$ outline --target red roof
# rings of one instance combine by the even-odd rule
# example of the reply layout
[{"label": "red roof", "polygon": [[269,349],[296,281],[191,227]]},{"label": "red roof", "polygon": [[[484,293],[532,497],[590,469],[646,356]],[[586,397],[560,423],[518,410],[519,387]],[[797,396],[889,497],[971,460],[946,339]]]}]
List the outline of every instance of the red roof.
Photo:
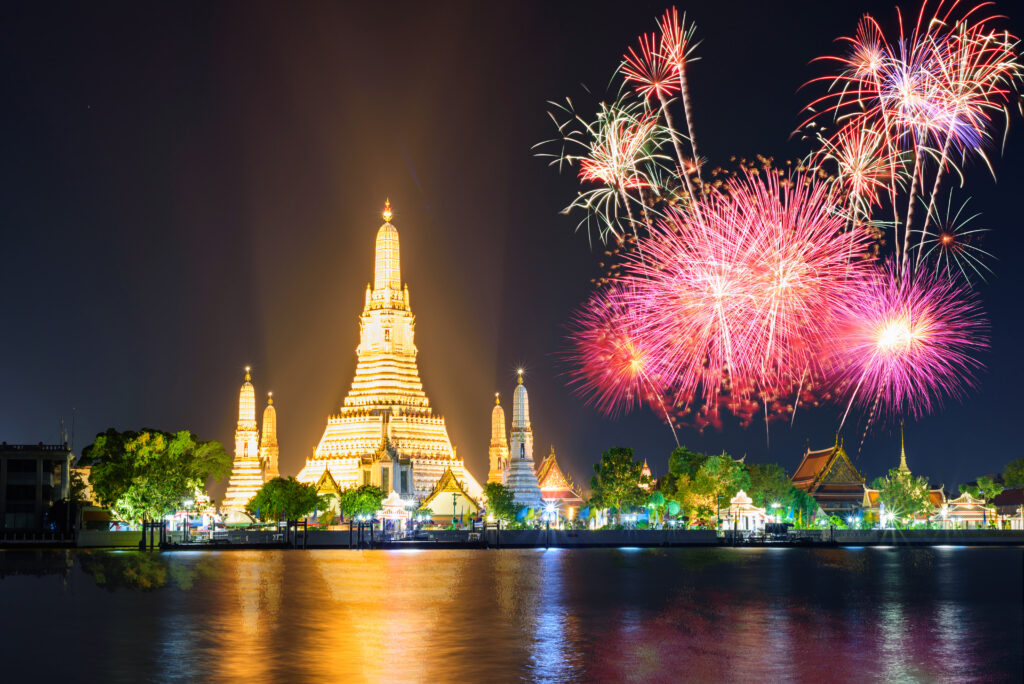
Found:
[{"label": "red roof", "polygon": [[1015,506],[1024,504],[1024,489],[1007,489],[992,499],[992,503],[998,506]]},{"label": "red roof", "polygon": [[795,482],[800,480],[813,479],[824,469],[833,453],[837,447],[833,446],[826,449],[814,451],[808,450],[805,454],[800,464],[791,479]]}]

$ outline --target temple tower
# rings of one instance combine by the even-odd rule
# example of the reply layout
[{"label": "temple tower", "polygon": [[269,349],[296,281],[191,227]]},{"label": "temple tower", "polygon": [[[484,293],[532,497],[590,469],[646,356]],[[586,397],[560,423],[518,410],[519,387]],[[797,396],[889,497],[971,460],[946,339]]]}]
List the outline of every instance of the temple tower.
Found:
[{"label": "temple tower", "polygon": [[245,372],[245,378],[239,393],[238,418],[235,437],[235,451],[232,471],[223,505],[224,510],[242,512],[247,504],[263,485],[263,470],[260,459],[259,446],[259,433],[255,417],[255,392],[251,380],[250,369],[247,365]]},{"label": "temple tower", "polygon": [[264,471],[264,482],[280,476],[278,464],[279,450],[276,427],[276,409],[273,404],[272,392],[268,392],[267,405],[263,413],[262,430],[260,449],[260,458]]},{"label": "temple tower", "polygon": [[905,451],[905,445],[904,440],[903,427],[901,423],[901,444],[900,463],[898,467],[898,470],[903,473],[910,474],[910,470],[907,463]]},{"label": "temple tower", "polygon": [[523,382],[523,373],[521,368],[518,372],[518,383],[513,396],[513,415],[511,433],[511,446],[508,466],[505,477],[505,485],[514,492],[516,502],[528,507],[540,508],[542,501],[533,463],[533,437],[529,414],[529,401],[527,391]]},{"label": "temple tower", "polygon": [[[410,306],[409,288],[401,282],[399,234],[392,222],[393,214],[388,200],[375,241],[373,280],[366,288],[363,311],[359,318],[359,343],[356,349],[357,365],[350,389],[339,412],[329,416],[321,441],[298,475],[301,482],[317,483],[328,473],[341,490],[370,483],[396,490],[400,496],[420,499],[430,494],[448,469],[473,497],[479,497],[482,490],[452,446],[443,417],[434,414],[418,373],[417,348],[414,341],[415,319]],[[380,457],[385,451],[392,463],[384,466]]]},{"label": "temple tower", "polygon": [[491,438],[489,448],[489,469],[487,483],[502,483],[505,470],[508,466],[509,450],[506,433],[504,411],[500,404],[499,393],[495,393],[496,399],[491,418]]}]

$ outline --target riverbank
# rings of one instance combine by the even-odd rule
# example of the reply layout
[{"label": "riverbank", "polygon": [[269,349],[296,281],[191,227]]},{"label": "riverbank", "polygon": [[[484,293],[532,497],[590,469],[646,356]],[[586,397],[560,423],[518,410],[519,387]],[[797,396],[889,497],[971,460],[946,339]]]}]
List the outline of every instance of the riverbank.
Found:
[{"label": "riverbank", "polygon": [[[717,533],[712,530],[501,530],[490,529],[480,532],[441,530],[428,532],[425,538],[410,540],[382,540],[378,534],[371,536],[368,530],[350,532],[346,530],[311,530],[285,539],[278,533],[255,530],[240,530],[214,543],[197,541],[185,544],[171,532],[167,548],[198,550],[269,549],[293,548],[324,549],[372,548],[383,549],[424,549],[565,548],[771,546],[841,547],[848,546],[1024,546],[1024,531],[1000,530],[794,530],[787,539],[744,538],[740,533],[734,538],[731,532]],[[142,533],[138,531],[83,531],[73,540],[36,540],[28,539],[0,541],[0,548],[138,548]]]}]

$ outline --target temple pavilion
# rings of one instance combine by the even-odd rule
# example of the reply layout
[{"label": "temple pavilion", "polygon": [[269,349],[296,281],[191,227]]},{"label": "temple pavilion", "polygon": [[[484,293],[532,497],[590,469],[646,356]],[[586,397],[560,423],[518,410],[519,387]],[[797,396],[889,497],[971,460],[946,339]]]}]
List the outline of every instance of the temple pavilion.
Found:
[{"label": "temple pavilion", "polygon": [[449,472],[462,484],[471,498],[478,499],[483,491],[452,446],[443,417],[434,415],[418,374],[417,348],[414,342],[415,318],[411,310],[408,286],[401,282],[399,233],[391,222],[392,212],[388,201],[376,239],[373,284],[366,287],[364,308],[359,320],[360,333],[355,374],[351,387],[338,413],[330,416],[320,442],[298,475],[300,481],[317,484],[327,471],[340,489],[369,484],[380,486],[387,493],[396,491],[405,498],[421,499],[431,495],[442,476]]},{"label": "temple pavilion", "polygon": [[481,508],[477,501],[468,491],[464,482],[460,482],[452,469],[447,468],[429,495],[423,499],[420,505],[420,511],[430,510],[432,520],[436,523],[468,522],[474,519],[480,512]]},{"label": "temple pavilion", "polygon": [[808,446],[799,465],[791,479],[794,485],[813,496],[822,510],[829,515],[836,515],[844,518],[860,511],[864,498],[864,490],[865,480],[855,468],[844,449],[842,440],[837,433],[835,445],[819,450],[811,450]]},{"label": "temple pavilion", "polygon": [[554,446],[552,444],[549,455],[542,462],[537,470],[537,480],[543,504],[553,504],[564,516],[571,516],[571,509],[578,511],[582,503],[581,493],[570,477],[565,474],[557,462]]},{"label": "temple pavilion", "polygon": [[729,507],[721,511],[720,516],[722,520],[722,529],[728,530],[751,531],[763,530],[767,518],[766,509],[754,505],[751,497],[744,491],[740,489],[735,496],[731,498]]},{"label": "temple pavilion", "polygon": [[943,528],[954,529],[974,529],[983,528],[995,522],[997,518],[996,508],[979,498],[973,497],[969,492],[964,492],[958,497],[945,502],[932,518],[933,523],[941,524]]}]

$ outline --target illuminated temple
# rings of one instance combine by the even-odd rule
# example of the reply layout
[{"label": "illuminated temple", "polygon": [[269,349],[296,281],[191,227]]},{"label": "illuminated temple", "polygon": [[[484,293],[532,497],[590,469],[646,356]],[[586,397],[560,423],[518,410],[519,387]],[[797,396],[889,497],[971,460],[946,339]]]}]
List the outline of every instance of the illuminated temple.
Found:
[{"label": "illuminated temple", "polygon": [[563,472],[557,461],[554,446],[552,445],[549,453],[537,470],[537,479],[542,499],[545,504],[551,503],[558,508],[566,507],[578,509],[583,504],[581,492],[569,476]]},{"label": "illuminated temple", "polygon": [[530,419],[528,393],[523,383],[522,370],[518,371],[518,383],[513,395],[513,414],[511,430],[511,449],[504,477],[504,485],[513,492],[516,502],[526,507],[540,508],[543,503],[533,460],[533,436]]},{"label": "illuminated temple", "polygon": [[360,317],[360,340],[357,350],[357,365],[351,387],[338,413],[330,416],[321,440],[298,475],[300,481],[317,484],[327,473],[340,490],[369,483],[417,500],[429,496],[448,469],[472,498],[479,499],[482,490],[452,446],[443,417],[434,415],[418,374],[417,351],[414,341],[415,318],[410,308],[409,289],[401,283],[399,234],[391,222],[392,212],[387,202],[376,240],[373,284],[366,287],[364,310]]},{"label": "illuminated temple", "polygon": [[276,410],[273,406],[272,396],[268,394],[268,404],[263,415],[262,446],[255,414],[255,392],[251,379],[250,368],[246,367],[244,381],[239,393],[238,418],[235,436],[235,450],[232,469],[225,498],[221,507],[226,511],[241,513],[266,481],[278,476],[278,445],[276,427]]}]

